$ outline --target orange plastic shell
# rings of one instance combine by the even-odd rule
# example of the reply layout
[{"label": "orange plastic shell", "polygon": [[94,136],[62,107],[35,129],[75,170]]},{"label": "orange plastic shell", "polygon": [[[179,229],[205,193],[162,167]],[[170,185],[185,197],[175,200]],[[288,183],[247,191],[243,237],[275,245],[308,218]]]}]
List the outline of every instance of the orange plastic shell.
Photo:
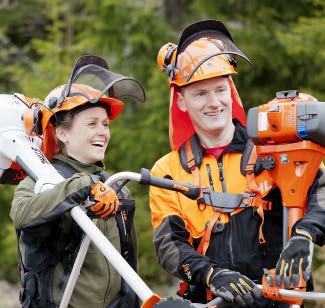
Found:
[{"label": "orange plastic shell", "polygon": [[306,208],[306,203],[308,190],[312,184],[319,168],[325,155],[325,148],[310,141],[305,140],[300,142],[286,144],[272,145],[256,146],[256,150],[261,159],[272,156],[275,160],[275,168],[268,171],[274,181],[281,191],[282,195],[283,206],[289,207],[288,235],[290,236],[293,225],[298,220],[304,215]]},{"label": "orange plastic shell", "polygon": [[159,303],[159,301],[162,299],[156,294],[154,294],[146,300],[141,306],[141,308],[152,308],[154,304]]}]

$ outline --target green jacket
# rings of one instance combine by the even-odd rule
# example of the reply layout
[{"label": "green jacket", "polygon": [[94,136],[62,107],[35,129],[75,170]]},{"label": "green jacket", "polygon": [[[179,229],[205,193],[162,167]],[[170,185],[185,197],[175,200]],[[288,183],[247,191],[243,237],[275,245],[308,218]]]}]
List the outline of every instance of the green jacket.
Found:
[{"label": "green jacket", "polygon": [[[54,159],[73,168],[77,173],[58,184],[52,189],[38,194],[34,193],[35,182],[29,177],[25,178],[18,186],[15,193],[10,214],[15,226],[20,232],[19,247],[24,271],[32,274],[32,278],[27,281],[24,289],[25,293],[21,299],[24,307],[34,307],[30,302],[31,298],[38,303],[36,307],[55,307],[59,305],[76,256],[78,252],[81,238],[83,233],[73,220],[69,212],[72,207],[78,205],[88,197],[93,182],[88,174],[103,175],[104,167],[97,165],[86,165],[65,156],[59,155]],[[117,272],[107,261],[100,251],[91,243],[86,256],[68,307],[81,307],[94,308],[105,307],[119,296],[121,288],[121,277]],[[108,220],[94,219],[95,224],[114,246],[117,250],[121,251],[119,232],[115,218],[109,218]],[[131,236],[134,243],[136,242],[135,231],[133,226]],[[128,190],[123,188],[125,198],[130,197]],[[46,260],[45,265],[41,262],[41,258]]]}]

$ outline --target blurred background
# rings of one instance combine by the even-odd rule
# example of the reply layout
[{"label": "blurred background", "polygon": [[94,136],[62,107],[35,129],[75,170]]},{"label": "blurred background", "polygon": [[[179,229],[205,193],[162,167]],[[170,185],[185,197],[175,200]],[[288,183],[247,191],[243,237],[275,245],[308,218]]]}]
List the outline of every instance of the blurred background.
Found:
[{"label": "blurred background", "polygon": [[[219,19],[225,23],[232,35],[235,42],[253,62],[251,66],[239,60],[237,75],[234,80],[246,110],[273,99],[277,91],[294,89],[311,94],[321,101],[325,101],[325,2],[320,0],[125,0],[0,0],[0,93],[22,93],[28,96],[43,99],[51,89],[67,81],[73,66],[79,56],[89,54],[97,55],[106,59],[111,69],[117,72],[135,77],[142,83],[146,91],[147,101],[145,105],[129,102],[120,117],[111,123],[111,139],[105,161],[108,172],[129,171],[139,172],[141,167],[150,168],[157,159],[169,151],[168,122],[169,89],[167,79],[156,64],[156,56],[161,46],[169,41],[177,43],[181,32],[188,24],[204,19]],[[158,266],[154,254],[148,202],[148,189],[132,182],[129,186],[137,202],[136,221],[139,243],[140,276],[158,293],[162,295],[175,293],[175,282]],[[14,227],[8,215],[14,187],[0,186],[0,292],[9,294],[13,301],[18,301],[18,292],[9,293],[10,288],[17,289],[19,278],[17,268],[16,235]],[[318,249],[314,257],[314,270],[317,289],[325,291],[325,278],[323,266],[325,255],[324,250]],[[0,308],[15,307],[13,303],[1,295]],[[324,307],[319,304],[309,303],[310,307]]]}]

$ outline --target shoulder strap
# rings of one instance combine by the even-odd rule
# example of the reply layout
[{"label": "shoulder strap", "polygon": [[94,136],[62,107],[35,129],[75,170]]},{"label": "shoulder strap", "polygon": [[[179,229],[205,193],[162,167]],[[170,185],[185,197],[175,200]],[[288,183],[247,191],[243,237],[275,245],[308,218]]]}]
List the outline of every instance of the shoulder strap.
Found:
[{"label": "shoulder strap", "polygon": [[253,170],[255,175],[257,175],[262,172],[263,168],[262,162],[259,156],[256,155],[255,146],[251,140],[248,140],[246,144],[241,158],[240,169],[242,175],[246,175],[246,168],[248,164],[251,164],[250,167]]},{"label": "shoulder strap", "polygon": [[190,173],[192,169],[196,167],[200,168],[202,161],[203,154],[202,151],[198,137],[195,133],[194,135],[192,135],[190,139],[183,143],[179,149],[180,161],[183,168],[186,172]]},{"label": "shoulder strap", "polygon": [[74,175],[77,171],[74,168],[67,164],[59,160],[54,160],[50,162],[58,172],[65,178],[69,178]]}]

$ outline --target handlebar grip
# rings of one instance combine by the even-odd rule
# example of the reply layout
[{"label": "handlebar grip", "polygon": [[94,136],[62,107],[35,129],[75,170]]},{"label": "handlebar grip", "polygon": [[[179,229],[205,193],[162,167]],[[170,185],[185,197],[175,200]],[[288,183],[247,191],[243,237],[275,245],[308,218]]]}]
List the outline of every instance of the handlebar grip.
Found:
[{"label": "handlebar grip", "polygon": [[148,169],[142,168],[141,167],[140,175],[141,173],[141,178],[139,182],[141,184],[154,186],[170,190],[176,191],[181,193],[187,197],[193,200],[197,199],[200,196],[201,192],[200,187],[194,185],[189,183],[176,182],[176,181],[170,179],[157,177],[150,175],[150,171]]}]

